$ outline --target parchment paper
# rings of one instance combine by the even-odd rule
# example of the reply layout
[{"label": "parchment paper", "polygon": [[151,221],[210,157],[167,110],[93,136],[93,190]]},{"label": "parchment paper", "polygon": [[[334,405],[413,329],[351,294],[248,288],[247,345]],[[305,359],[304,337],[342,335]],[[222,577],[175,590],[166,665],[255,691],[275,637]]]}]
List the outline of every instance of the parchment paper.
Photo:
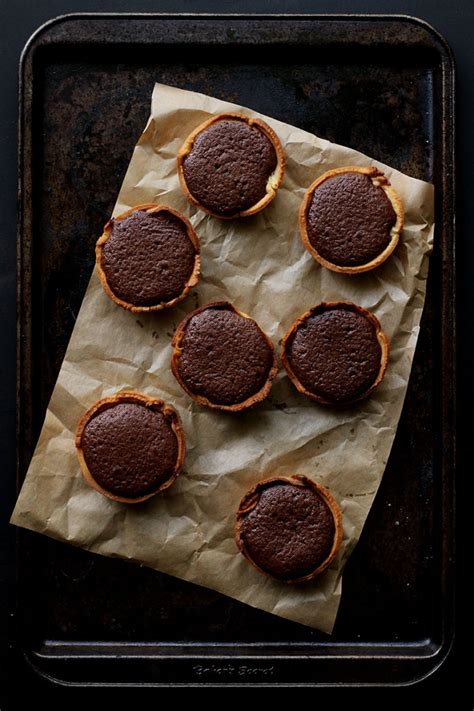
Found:
[{"label": "parchment paper", "polygon": [[[84,298],[29,470],[12,517],[12,522],[104,555],[132,559],[164,572],[217,590],[244,603],[331,633],[340,601],[342,569],[359,537],[389,456],[406,390],[422,313],[433,230],[433,186],[409,177],[348,148],[329,143],[299,129],[263,116],[280,137],[287,157],[286,175],[273,203],[256,217],[226,222],[206,215],[186,201],[180,189],[176,169],[176,155],[187,134],[212,114],[231,110],[258,117],[254,111],[203,95],[156,84],[153,94],[151,117],[135,149],[114,210],[114,216],[139,203],[157,202],[171,205],[189,216],[202,244],[202,276],[199,284],[180,306],[161,314],[136,316],[119,308],[105,294],[94,271]],[[391,341],[390,363],[383,383],[369,400],[343,411],[320,406],[296,392],[281,368],[268,399],[253,411],[238,415],[210,411],[194,404],[178,385],[170,371],[171,339],[175,327],[189,311],[213,299],[227,299],[257,320],[279,349],[279,341],[296,316],[323,300],[347,299],[375,312]],[[171,489],[141,505],[129,506],[113,503],[91,489],[82,478],[75,450],[74,435],[78,420],[93,401],[122,389],[136,389],[173,403],[182,418],[188,447],[184,470]],[[310,584],[292,587],[260,575],[238,554],[234,540],[235,511],[246,490],[264,477],[302,473],[328,486],[343,510],[344,534],[340,553],[328,570]],[[383,266],[370,273],[352,277],[336,274],[318,266],[303,247],[297,231],[297,212],[305,190],[318,175],[331,168],[351,165],[379,165],[402,197],[406,211],[406,224],[399,247]]]}]

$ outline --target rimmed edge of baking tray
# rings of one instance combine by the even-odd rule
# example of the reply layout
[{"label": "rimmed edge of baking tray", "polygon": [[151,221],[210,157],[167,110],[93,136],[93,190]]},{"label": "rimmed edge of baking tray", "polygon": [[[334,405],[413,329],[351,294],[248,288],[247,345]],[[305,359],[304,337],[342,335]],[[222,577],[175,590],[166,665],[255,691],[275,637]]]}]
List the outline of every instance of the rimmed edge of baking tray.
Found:
[{"label": "rimmed edge of baking tray", "polygon": [[[452,575],[445,574],[454,568],[454,511],[455,433],[455,344],[456,334],[454,212],[451,219],[446,217],[441,232],[444,238],[441,269],[442,293],[441,342],[453,344],[452,350],[446,349],[442,353],[441,415],[443,430],[442,488],[444,493],[443,522],[444,535],[442,548],[444,616],[440,644],[429,641],[412,644],[414,654],[396,654],[397,647],[407,650],[407,644],[370,644],[371,653],[361,654],[357,644],[331,643],[332,654],[315,654],[311,660],[308,653],[291,654],[285,644],[286,654],[278,653],[264,656],[251,652],[252,644],[241,644],[237,654],[226,654],[223,650],[233,648],[230,643],[158,645],[139,642],[140,654],[132,654],[134,645],[119,643],[124,653],[98,654],[101,644],[75,643],[73,654],[69,645],[56,645],[56,652],[51,654],[54,644],[48,646],[48,652],[20,650],[23,658],[35,673],[60,686],[102,686],[106,687],[149,686],[315,686],[403,686],[417,683],[436,671],[449,654],[454,638],[454,587]],[[21,455],[21,446],[31,429],[31,411],[26,414],[23,408],[27,365],[31,359],[32,331],[25,332],[22,321],[31,322],[30,306],[25,298],[25,284],[31,284],[31,261],[26,258],[26,249],[31,249],[32,226],[26,219],[25,205],[31,198],[31,177],[28,183],[23,176],[25,145],[30,138],[27,131],[29,115],[26,109],[27,99],[31,101],[26,76],[31,67],[31,58],[39,39],[54,26],[73,20],[115,19],[254,21],[337,21],[402,22],[416,25],[433,37],[442,60],[442,122],[447,127],[440,147],[443,154],[442,163],[447,169],[443,175],[442,216],[449,215],[449,206],[454,207],[455,186],[454,171],[455,143],[455,71],[453,55],[445,38],[426,21],[407,15],[363,14],[291,14],[207,13],[197,15],[193,13],[70,13],[53,18],[39,27],[28,40],[21,55],[19,70],[19,110],[17,276],[17,485],[18,490],[25,465]],[[129,663],[131,659],[165,659],[195,664],[197,660],[220,659],[234,663],[249,659],[259,663],[298,659],[305,663],[318,660],[369,660],[373,671],[382,661],[405,662],[416,660],[428,662],[427,667],[407,679],[390,682],[364,681],[298,682],[233,681],[167,682],[118,682],[70,681],[50,673],[41,665],[46,659],[66,663],[71,657],[95,661],[107,659]],[[196,654],[200,647],[208,649],[207,654]],[[337,647],[346,649],[346,654],[337,654]],[[117,644],[104,644],[117,650]],[[301,650],[306,644],[295,643]],[[186,649],[186,657],[178,651]],[[144,655],[144,648],[151,652]]]}]

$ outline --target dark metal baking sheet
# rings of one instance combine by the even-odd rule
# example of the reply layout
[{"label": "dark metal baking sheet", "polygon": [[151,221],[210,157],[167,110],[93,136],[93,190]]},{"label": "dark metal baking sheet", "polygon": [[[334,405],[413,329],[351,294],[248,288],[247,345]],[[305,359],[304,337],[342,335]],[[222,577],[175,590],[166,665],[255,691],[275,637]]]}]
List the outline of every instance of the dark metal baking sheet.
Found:
[{"label": "dark metal baking sheet", "polygon": [[20,72],[19,228],[18,249],[18,486],[24,477],[93,265],[95,240],[112,208],[134,145],[147,120],[154,81],[191,89],[245,105],[328,139],[351,146],[416,177],[434,182],[436,191],[436,232],[426,303],[412,375],[398,432],[384,478],[360,541],[346,569],[340,613],[332,637],[251,608],[212,591],[118,560],[103,558],[24,530],[18,532],[18,572],[16,606],[11,632],[17,673],[26,665],[51,683],[106,684],[403,684],[432,673],[447,654],[453,636],[453,479],[455,448],[454,420],[454,73],[452,57],[444,40],[426,24],[412,18],[375,16],[229,16],[71,15],[49,22],[32,37],[22,57]]}]

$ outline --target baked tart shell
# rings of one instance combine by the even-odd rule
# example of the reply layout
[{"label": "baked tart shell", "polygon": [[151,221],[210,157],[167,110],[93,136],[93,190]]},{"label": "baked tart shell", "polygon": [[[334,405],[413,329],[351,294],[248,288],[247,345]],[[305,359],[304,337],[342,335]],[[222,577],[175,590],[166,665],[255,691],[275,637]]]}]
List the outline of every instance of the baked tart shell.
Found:
[{"label": "baked tart shell", "polygon": [[[174,408],[164,403],[161,399],[149,397],[134,391],[123,391],[113,396],[101,399],[91,406],[82,417],[78,424],[75,439],[75,444],[82,474],[87,484],[104,496],[116,502],[131,504],[140,503],[165,490],[173,484],[182,469],[185,455],[185,438],[183,428],[178,415]],[[121,403],[136,403],[155,410],[163,414],[170,424],[173,431],[177,438],[178,452],[176,461],[172,475],[162,482],[152,491],[142,496],[132,498],[115,494],[105,489],[96,481],[85,460],[82,445],[82,439],[84,431],[88,423],[94,416],[107,409]]]},{"label": "baked tart shell", "polygon": [[[302,241],[306,249],[320,265],[332,271],[351,275],[369,271],[379,266],[390,256],[397,246],[404,224],[404,207],[398,194],[390,184],[385,175],[375,166],[364,167],[358,166],[348,166],[329,170],[315,180],[306,191],[299,212],[299,230]],[[307,217],[315,190],[328,179],[348,173],[356,173],[367,175],[375,186],[380,187],[385,193],[391,204],[396,216],[396,221],[390,232],[390,241],[383,251],[367,263],[355,266],[343,266],[335,264],[322,257],[309,239]]]},{"label": "baked tart shell", "polygon": [[[178,326],[172,340],[172,348],[171,369],[176,379],[182,388],[194,401],[200,405],[216,410],[231,412],[238,412],[246,410],[261,402],[268,396],[274,379],[278,371],[278,366],[274,347],[272,341],[258,325],[255,320],[226,301],[213,301],[189,313],[186,317]],[[230,405],[225,405],[213,402],[204,396],[197,394],[190,390],[182,378],[179,371],[179,359],[182,352],[181,344],[185,334],[186,328],[190,320],[198,314],[212,307],[225,307],[242,317],[249,319],[254,322],[271,350],[272,356],[272,363],[267,377],[262,387],[255,393],[244,401]]]},{"label": "baked tart shell", "polygon": [[[273,477],[259,482],[247,492],[241,501],[237,512],[235,534],[236,545],[244,557],[250,562],[253,567],[266,576],[287,584],[298,584],[312,580],[326,569],[332,562],[338,553],[342,540],[343,530],[341,509],[335,499],[327,488],[305,476],[299,475],[292,475],[288,477],[282,476]],[[315,569],[306,575],[291,579],[277,578],[267,571],[258,566],[249,552],[242,537],[242,522],[245,517],[256,505],[263,490],[271,485],[282,482],[293,485],[310,488],[322,498],[332,513],[334,524],[334,536],[332,546],[328,555]]]},{"label": "baked tart shell", "polygon": [[[200,242],[189,220],[180,212],[168,206],[157,204],[148,203],[138,205],[109,220],[105,225],[103,233],[97,242],[95,250],[97,271],[105,293],[118,305],[125,309],[134,313],[154,312],[173,307],[185,298],[192,287],[196,286],[199,280],[201,262],[200,253]],[[186,228],[186,233],[194,248],[195,254],[193,271],[185,284],[181,293],[171,300],[145,306],[132,304],[118,297],[112,290],[108,282],[103,266],[103,248],[110,236],[113,223],[127,218],[138,211],[144,211],[150,213],[166,212],[171,214],[182,222]]]},{"label": "baked tart shell", "polygon": [[[389,341],[381,326],[380,322],[373,313],[351,302],[336,301],[334,302],[323,302],[305,312],[295,320],[281,341],[281,357],[282,363],[291,381],[298,391],[313,400],[321,404],[337,407],[344,407],[355,403],[368,397],[383,380],[388,365],[389,351]],[[330,310],[337,308],[351,310],[367,318],[374,327],[377,339],[380,345],[381,351],[380,367],[377,375],[370,387],[357,397],[340,403],[332,401],[307,389],[301,382],[293,370],[287,352],[287,346],[300,326],[304,324],[308,318],[312,316],[314,312],[326,309]]]},{"label": "baked tart shell", "polygon": [[[243,217],[247,217],[258,213],[270,204],[274,198],[283,178],[286,160],[280,140],[277,135],[269,125],[261,119],[248,117],[238,113],[228,112],[216,115],[207,120],[191,132],[178,152],[177,162],[178,174],[181,187],[188,200],[206,213],[223,220],[228,220]],[[200,203],[189,190],[184,173],[184,163],[185,159],[193,149],[194,142],[197,136],[215,123],[225,119],[239,120],[253,127],[258,127],[271,142],[276,153],[277,159],[277,165],[267,182],[266,193],[260,200],[249,208],[230,215],[218,215]]]}]

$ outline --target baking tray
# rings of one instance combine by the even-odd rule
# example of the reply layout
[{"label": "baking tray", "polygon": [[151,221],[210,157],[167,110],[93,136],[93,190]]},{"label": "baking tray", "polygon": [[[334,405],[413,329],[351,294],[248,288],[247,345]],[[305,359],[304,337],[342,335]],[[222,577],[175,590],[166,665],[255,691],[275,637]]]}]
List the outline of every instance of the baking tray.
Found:
[{"label": "baking tray", "polygon": [[346,569],[340,611],[333,637],[251,608],[207,589],[122,561],[100,557],[27,531],[18,530],[18,577],[11,635],[15,673],[48,680],[47,684],[102,685],[260,685],[407,684],[432,673],[447,655],[453,638],[453,481],[455,446],[454,415],[454,72],[452,56],[443,38],[421,20],[399,16],[81,15],[59,17],[39,29],[25,48],[20,67],[19,225],[18,254],[18,486],[25,474],[93,265],[95,241],[111,211],[134,146],[148,118],[153,84],[158,81],[235,102],[368,154],[415,177],[434,182],[436,190],[436,236],[418,348],[398,432],[384,478],[359,543]]}]

